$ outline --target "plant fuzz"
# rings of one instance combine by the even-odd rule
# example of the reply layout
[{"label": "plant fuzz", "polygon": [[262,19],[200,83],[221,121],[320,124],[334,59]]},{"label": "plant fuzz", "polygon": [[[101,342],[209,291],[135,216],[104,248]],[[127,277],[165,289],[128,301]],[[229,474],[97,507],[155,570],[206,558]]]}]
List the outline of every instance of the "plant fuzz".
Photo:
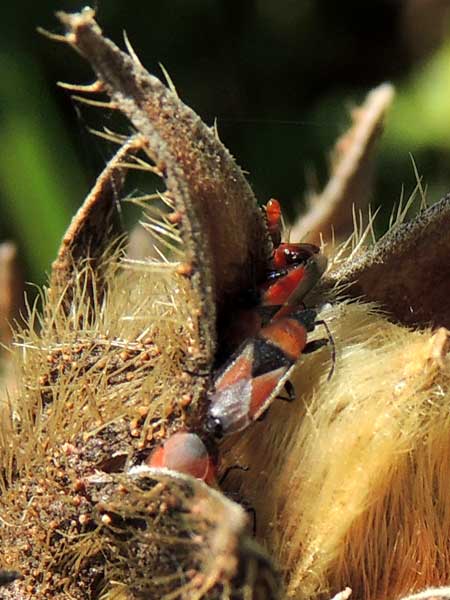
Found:
[{"label": "plant fuzz", "polygon": [[[411,223],[399,222],[369,249],[364,235],[354,234],[349,242],[328,251],[332,268],[307,302],[317,304],[335,339],[337,359],[330,379],[330,347],[302,357],[293,378],[297,399],[289,404],[276,400],[265,420],[216,447],[223,469],[238,464],[249,469],[232,473],[220,491],[186,475],[145,465],[150,453],[173,433],[182,430],[201,432],[207,409],[207,394],[223,339],[223,330],[240,298],[268,268],[272,245],[260,210],[243,174],[212,129],[180,101],[169,81],[169,88],[146,72],[128,43],[128,55],[103,36],[90,8],[74,15],[58,14],[67,34],[51,36],[72,46],[92,64],[97,80],[89,86],[66,85],[89,104],[123,112],[136,130],[132,137],[101,133],[120,147],[98,179],[64,237],[46,289],[28,312],[28,325],[16,333],[0,405],[0,598],[5,600],[54,599],[92,600],[187,599],[250,600],[348,598],[351,593],[364,600],[391,600],[425,588],[444,585],[450,577],[448,488],[450,451],[448,324],[448,278],[442,277],[442,259],[450,250],[446,235],[433,245],[435,232],[449,229],[450,197],[425,210]],[[313,237],[319,239],[331,216],[349,203],[349,190],[367,189],[368,181],[362,179],[393,88],[384,85],[368,102],[381,97],[379,108],[359,112],[351,135],[346,136],[339,162],[316,210]],[[127,175],[135,168],[158,180],[158,190],[132,198],[143,209],[142,226],[154,244],[154,256],[127,257],[127,242],[115,213]],[[254,508],[257,541],[253,540],[245,506]],[[413,598],[448,597],[448,590],[430,590]],[[339,229],[346,233],[355,219],[349,210]],[[413,256],[405,251],[420,242],[421,251]],[[105,93],[106,101],[85,97]]]}]

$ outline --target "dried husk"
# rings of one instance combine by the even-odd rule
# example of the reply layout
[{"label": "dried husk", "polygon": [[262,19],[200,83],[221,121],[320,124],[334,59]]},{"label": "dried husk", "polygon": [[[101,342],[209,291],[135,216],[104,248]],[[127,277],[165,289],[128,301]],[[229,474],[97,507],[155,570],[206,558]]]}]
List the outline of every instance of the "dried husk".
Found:
[{"label": "dried husk", "polygon": [[413,332],[393,324],[364,304],[339,304],[323,314],[337,343],[337,365],[332,379],[328,382],[329,358],[326,348],[304,359],[293,378],[298,398],[292,404],[276,403],[265,420],[243,436],[236,437],[227,444],[227,464],[239,463],[249,468],[248,474],[235,473],[228,485],[254,507],[258,516],[258,538],[267,544],[278,564],[283,565],[286,584],[286,597],[300,599],[329,596],[350,585],[355,598],[394,598],[429,585],[444,585],[450,578],[450,513],[447,502],[449,445],[450,362],[448,356],[448,330]]},{"label": "dried husk", "polygon": [[[410,225],[398,225],[372,249],[362,247],[339,267],[339,259],[315,299],[334,301],[323,313],[336,341],[337,363],[331,380],[329,347],[301,359],[294,380],[298,399],[289,405],[277,401],[264,421],[219,447],[224,469],[237,462],[250,468],[244,473],[232,472],[224,491],[255,509],[257,537],[267,553],[250,538],[250,524],[241,505],[188,476],[141,467],[154,446],[176,429],[199,427],[204,416],[206,392],[219,336],[216,331],[234,297],[247,287],[256,270],[264,271],[269,250],[262,217],[242,174],[211,131],[175,95],[102,36],[90,10],[74,15],[59,15],[69,31],[64,38],[92,62],[99,80],[89,91],[106,90],[113,104],[130,118],[137,131],[105,168],[65,237],[53,269],[50,289],[42,294],[43,310],[30,309],[29,327],[16,335],[18,387],[4,396],[1,407],[0,452],[2,459],[0,510],[0,565],[20,571],[24,578],[2,588],[0,597],[10,600],[37,598],[93,598],[128,600],[143,598],[239,598],[246,599],[348,597],[350,586],[356,599],[394,599],[426,587],[445,585],[449,579],[448,456],[450,452],[448,331],[426,329],[427,322],[440,326],[447,315],[442,261],[447,255],[447,235],[434,242],[446,221],[448,199],[421,215]],[[162,215],[160,228],[180,238],[184,261],[177,252],[161,263],[126,260],[114,213],[126,172],[132,165],[135,150],[145,155],[147,170],[162,176],[167,188],[161,195],[177,214],[173,230]],[[390,315],[405,323],[395,277],[403,267],[420,332],[389,322]],[[334,296],[341,290],[383,303],[385,314],[366,302],[348,302]],[[412,267],[418,264],[427,270],[427,284],[420,276]],[[422,597],[445,597],[447,592],[431,589]]]},{"label": "dried husk", "polygon": [[[0,439],[3,468],[1,506],[5,524],[1,530],[2,564],[16,567],[24,577],[2,590],[5,598],[39,597],[44,598],[145,597],[278,598],[279,586],[271,560],[247,538],[247,520],[243,509],[204,484],[172,474],[148,476],[131,471],[170,430],[193,426],[202,419],[202,400],[212,366],[216,341],[216,307],[225,307],[229,290],[240,286],[246,276],[250,250],[249,238],[227,220],[218,235],[216,218],[238,214],[250,223],[260,269],[265,268],[269,247],[263,217],[240,170],[209,128],[169,90],[102,37],[89,10],[73,18],[91,41],[104,49],[115,65],[120,64],[127,87],[134,69],[137,83],[144,86],[146,110],[136,105],[128,116],[138,122],[140,133],[126,141],[107,165],[65,235],[52,270],[50,288],[42,293],[42,312],[32,307],[28,327],[17,335],[19,388],[5,409]],[[136,164],[163,177],[168,189],[159,195],[179,216],[169,228],[170,219],[161,215],[159,228],[175,239],[174,256],[162,261],[143,261],[138,265],[126,259],[116,211],[126,173]],[[114,100],[122,91],[110,89]],[[183,244],[184,262],[177,260]]]}]

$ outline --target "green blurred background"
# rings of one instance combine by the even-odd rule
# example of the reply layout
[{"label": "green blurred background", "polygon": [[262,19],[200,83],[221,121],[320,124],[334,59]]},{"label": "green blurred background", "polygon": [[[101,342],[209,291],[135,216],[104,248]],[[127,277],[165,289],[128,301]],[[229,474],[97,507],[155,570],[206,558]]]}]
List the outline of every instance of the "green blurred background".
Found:
[{"label": "green blurred background", "polygon": [[[383,203],[386,215],[405,189],[406,196],[416,184],[411,153],[433,202],[450,190],[450,0],[385,0],[336,2],[332,0],[158,0],[103,0],[94,5],[104,32],[122,46],[124,29],[141,60],[151,72],[160,75],[159,61],[167,68],[183,100],[195,109],[209,125],[217,117],[220,136],[246,172],[261,203],[273,195],[282,199],[291,217],[300,209],[308,175],[313,171],[322,185],[326,180],[327,154],[336,138],[348,124],[348,107],[361,100],[369,89],[388,79],[396,85],[398,93],[378,155],[377,181],[372,206]],[[52,13],[59,9],[74,11],[84,6],[78,2],[41,0],[37,2],[26,1],[4,4],[0,28],[0,199],[2,213],[0,239],[12,239],[18,243],[28,281],[42,284],[67,224],[113,150],[109,144],[92,136],[86,128],[109,126],[111,118],[107,113],[76,104],[55,81],[86,82],[93,80],[88,65],[70,49],[36,34],[36,25],[54,31],[61,30]]]}]

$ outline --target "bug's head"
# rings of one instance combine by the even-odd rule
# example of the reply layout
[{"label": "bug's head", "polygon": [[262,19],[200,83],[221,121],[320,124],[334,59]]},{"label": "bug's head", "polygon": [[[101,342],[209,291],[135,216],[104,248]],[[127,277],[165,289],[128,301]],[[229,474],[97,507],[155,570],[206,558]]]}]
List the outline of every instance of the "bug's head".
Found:
[{"label": "bug's head", "polygon": [[276,269],[286,268],[298,266],[304,264],[313,257],[320,253],[320,248],[312,244],[302,243],[282,243],[274,250],[273,260],[273,264]]}]

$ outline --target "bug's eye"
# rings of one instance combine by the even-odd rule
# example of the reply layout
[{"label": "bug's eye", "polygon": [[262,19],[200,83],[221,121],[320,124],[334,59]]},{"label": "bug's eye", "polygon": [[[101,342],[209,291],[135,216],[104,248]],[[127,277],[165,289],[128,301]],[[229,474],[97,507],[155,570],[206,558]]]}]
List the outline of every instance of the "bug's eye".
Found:
[{"label": "bug's eye", "polygon": [[285,249],[284,253],[285,255],[285,260],[287,265],[298,265],[302,263],[306,262],[309,257],[304,251],[288,249]]},{"label": "bug's eye", "polygon": [[289,264],[289,265],[299,261],[299,253],[293,252],[287,249],[284,251],[286,263]]}]

